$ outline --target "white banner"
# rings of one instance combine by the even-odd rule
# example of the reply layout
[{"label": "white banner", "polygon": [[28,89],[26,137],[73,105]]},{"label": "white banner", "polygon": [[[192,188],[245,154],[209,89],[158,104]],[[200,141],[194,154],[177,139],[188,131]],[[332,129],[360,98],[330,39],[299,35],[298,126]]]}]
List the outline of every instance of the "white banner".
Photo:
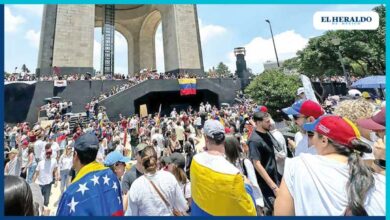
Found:
[{"label": "white banner", "polygon": [[65,80],[55,80],[54,83],[54,87],[66,87],[67,85],[67,81]]},{"label": "white banner", "polygon": [[315,95],[315,93],[312,87],[312,85],[310,79],[306,76],[302,74],[301,73],[300,77],[303,84],[304,90],[305,95],[307,99],[311,100],[317,103],[319,103]]}]

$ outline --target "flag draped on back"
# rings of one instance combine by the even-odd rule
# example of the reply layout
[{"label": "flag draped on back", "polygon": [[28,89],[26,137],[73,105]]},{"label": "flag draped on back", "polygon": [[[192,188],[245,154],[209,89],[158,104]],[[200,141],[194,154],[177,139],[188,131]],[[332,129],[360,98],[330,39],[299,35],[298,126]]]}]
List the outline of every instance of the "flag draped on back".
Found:
[{"label": "flag draped on back", "polygon": [[180,88],[180,94],[181,96],[190,95],[196,95],[196,79],[194,78],[181,78],[183,79],[178,79],[179,84]]},{"label": "flag draped on back", "polygon": [[81,169],[72,183],[64,193],[59,204],[57,212],[57,216],[123,216],[123,209],[120,184],[116,176],[111,169],[105,168],[101,163],[94,162],[87,165]]},{"label": "flag draped on back", "polygon": [[222,172],[221,170],[217,171],[213,169],[213,162],[208,159],[202,161],[202,155],[198,155],[192,160],[191,167],[191,191],[193,200],[191,204],[191,216],[255,216],[256,212],[253,198],[244,183],[244,180],[242,175],[238,173],[235,174]]}]

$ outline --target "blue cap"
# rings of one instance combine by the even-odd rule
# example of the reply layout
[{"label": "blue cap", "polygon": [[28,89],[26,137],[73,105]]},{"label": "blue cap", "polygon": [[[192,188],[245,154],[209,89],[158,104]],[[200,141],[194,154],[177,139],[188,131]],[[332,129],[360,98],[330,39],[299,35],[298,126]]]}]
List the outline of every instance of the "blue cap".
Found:
[{"label": "blue cap", "polygon": [[304,101],[300,100],[296,102],[290,107],[284,108],[282,110],[285,114],[290,115],[297,115],[301,114],[299,113],[302,106],[303,102]]},{"label": "blue cap", "polygon": [[[303,129],[306,131],[313,132],[315,131],[315,128],[320,121],[324,116],[322,116],[320,117],[314,121],[310,123],[306,123],[303,125]],[[325,116],[327,116],[326,114]]]},{"label": "blue cap", "polygon": [[107,155],[105,159],[104,164],[106,166],[111,166],[118,162],[122,162],[126,163],[130,162],[130,158],[126,157],[125,157],[118,151],[113,151]]},{"label": "blue cap", "polygon": [[95,134],[89,133],[85,133],[87,134],[84,134],[75,140],[74,146],[75,150],[79,150],[84,151],[88,149],[86,148],[96,149],[96,151],[98,150],[99,146],[99,141]]}]

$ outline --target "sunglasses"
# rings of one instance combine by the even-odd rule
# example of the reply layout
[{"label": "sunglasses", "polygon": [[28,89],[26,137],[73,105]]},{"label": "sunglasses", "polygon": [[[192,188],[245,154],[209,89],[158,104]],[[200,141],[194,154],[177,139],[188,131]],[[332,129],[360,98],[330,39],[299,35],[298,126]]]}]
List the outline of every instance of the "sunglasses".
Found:
[{"label": "sunglasses", "polygon": [[298,120],[300,117],[301,116],[295,115],[293,115],[294,120]]},{"label": "sunglasses", "polygon": [[314,136],[314,132],[308,131],[307,133],[308,137],[313,137]]},{"label": "sunglasses", "polygon": [[115,166],[120,166],[121,165],[125,166],[127,165],[123,162],[119,162],[115,163]]}]

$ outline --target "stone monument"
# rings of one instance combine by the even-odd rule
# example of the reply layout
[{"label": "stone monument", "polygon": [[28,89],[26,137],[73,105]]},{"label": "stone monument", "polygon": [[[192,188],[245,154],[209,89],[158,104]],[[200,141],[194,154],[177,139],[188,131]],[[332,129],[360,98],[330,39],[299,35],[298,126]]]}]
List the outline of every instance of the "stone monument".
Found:
[{"label": "stone monument", "polygon": [[45,5],[43,13],[37,73],[41,75],[49,75],[53,73],[53,69],[59,70],[60,74],[84,73],[88,72],[93,73],[93,59],[94,27],[102,27],[102,73],[109,74],[114,74],[114,29],[119,32],[127,39],[128,51],[128,74],[131,75],[143,69],[156,69],[155,35],[158,25],[162,22],[165,71],[176,74],[185,72],[204,75],[199,28],[196,5],[152,5],[94,5],[90,4],[78,5]]}]

